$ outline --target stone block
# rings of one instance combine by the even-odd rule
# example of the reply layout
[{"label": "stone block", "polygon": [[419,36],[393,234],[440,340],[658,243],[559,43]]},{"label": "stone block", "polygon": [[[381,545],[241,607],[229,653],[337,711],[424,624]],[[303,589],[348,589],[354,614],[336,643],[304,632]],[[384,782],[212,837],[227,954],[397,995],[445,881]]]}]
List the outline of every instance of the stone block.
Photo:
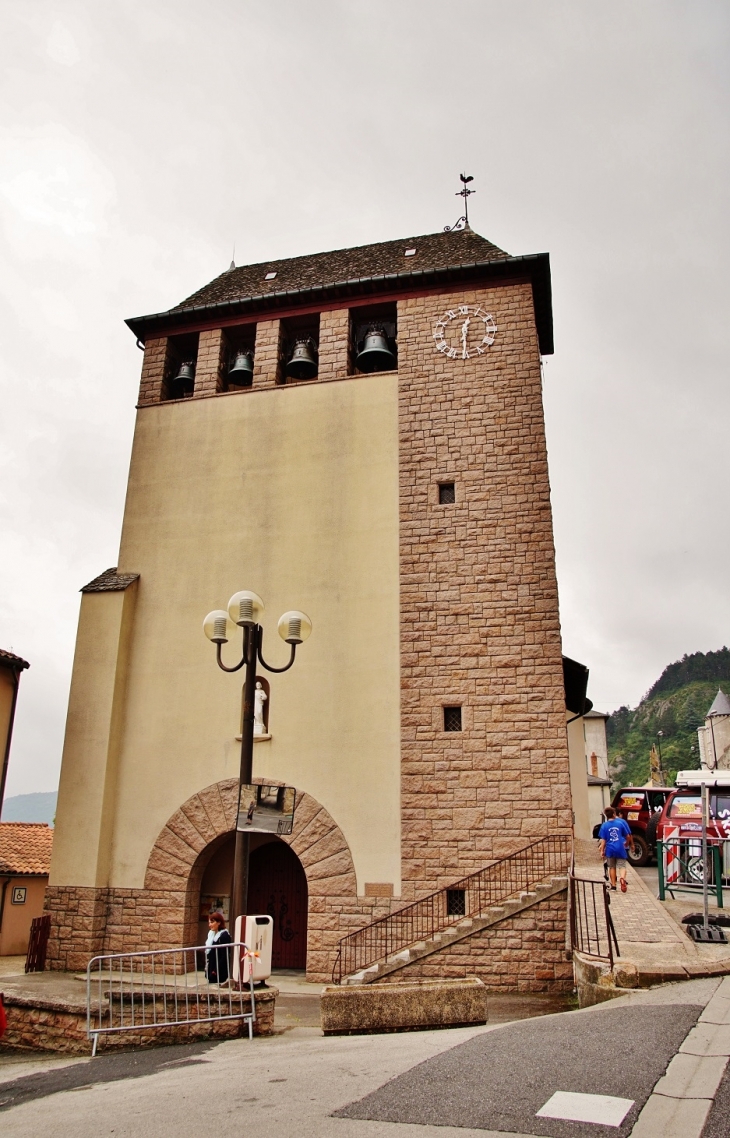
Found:
[{"label": "stone block", "polygon": [[399,983],[327,987],[321,996],[321,1018],[324,1035],[392,1032],[485,1023],[487,1018],[487,989],[477,977],[453,980],[424,980]]}]

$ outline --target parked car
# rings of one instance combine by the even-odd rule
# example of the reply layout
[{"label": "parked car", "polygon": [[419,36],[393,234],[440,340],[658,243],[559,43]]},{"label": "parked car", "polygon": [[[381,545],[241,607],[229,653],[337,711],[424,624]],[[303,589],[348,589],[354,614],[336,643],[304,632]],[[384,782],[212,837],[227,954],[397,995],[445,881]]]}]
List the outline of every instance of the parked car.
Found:
[{"label": "parked car", "polygon": [[[633,847],[628,854],[630,863],[635,866],[646,866],[656,854],[657,826],[667,799],[674,793],[674,788],[664,787],[624,787],[617,792],[611,804],[619,816],[623,817],[630,827],[633,837]],[[593,829],[593,836],[597,839],[600,824]]]}]

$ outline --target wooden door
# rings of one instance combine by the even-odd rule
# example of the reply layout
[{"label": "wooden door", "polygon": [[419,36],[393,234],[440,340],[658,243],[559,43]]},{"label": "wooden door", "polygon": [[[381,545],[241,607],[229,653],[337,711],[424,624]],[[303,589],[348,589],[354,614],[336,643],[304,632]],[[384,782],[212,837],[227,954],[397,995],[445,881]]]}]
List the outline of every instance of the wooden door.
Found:
[{"label": "wooden door", "polygon": [[263,845],[252,851],[250,858],[249,914],[270,914],[274,921],[272,964],[273,969],[306,969],[308,891],[305,873],[298,858],[285,842],[278,840]]}]

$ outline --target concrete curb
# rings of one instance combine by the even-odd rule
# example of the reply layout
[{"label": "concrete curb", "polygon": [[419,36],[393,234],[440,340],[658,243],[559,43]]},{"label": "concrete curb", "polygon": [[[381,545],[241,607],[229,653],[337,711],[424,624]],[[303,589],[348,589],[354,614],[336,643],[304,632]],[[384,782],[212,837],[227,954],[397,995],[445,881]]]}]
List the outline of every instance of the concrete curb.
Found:
[{"label": "concrete curb", "polygon": [[730,978],[724,979],[706,1006],[696,1026],[691,1029],[643,1108],[631,1133],[632,1138],[700,1138],[730,1056],[730,1025],[725,1018],[730,1007]]}]

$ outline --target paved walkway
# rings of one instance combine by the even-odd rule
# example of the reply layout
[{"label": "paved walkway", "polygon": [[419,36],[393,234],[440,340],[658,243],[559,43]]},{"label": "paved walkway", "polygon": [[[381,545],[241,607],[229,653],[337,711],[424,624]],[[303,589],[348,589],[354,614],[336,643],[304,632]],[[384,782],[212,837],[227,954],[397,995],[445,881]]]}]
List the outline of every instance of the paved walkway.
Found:
[{"label": "paved walkway", "polygon": [[[611,912],[623,961],[631,961],[644,970],[651,970],[652,966],[666,970],[674,967],[690,972],[701,972],[705,966],[726,963],[730,972],[730,945],[697,945],[688,937],[684,928],[676,919],[677,913],[657,900],[656,895],[630,865],[627,874],[628,891],[624,894],[619,889],[610,892]],[[599,856],[597,843],[592,841],[577,841],[575,854],[576,876],[603,881],[603,863]],[[701,907],[701,898],[690,898],[695,910]]]}]

